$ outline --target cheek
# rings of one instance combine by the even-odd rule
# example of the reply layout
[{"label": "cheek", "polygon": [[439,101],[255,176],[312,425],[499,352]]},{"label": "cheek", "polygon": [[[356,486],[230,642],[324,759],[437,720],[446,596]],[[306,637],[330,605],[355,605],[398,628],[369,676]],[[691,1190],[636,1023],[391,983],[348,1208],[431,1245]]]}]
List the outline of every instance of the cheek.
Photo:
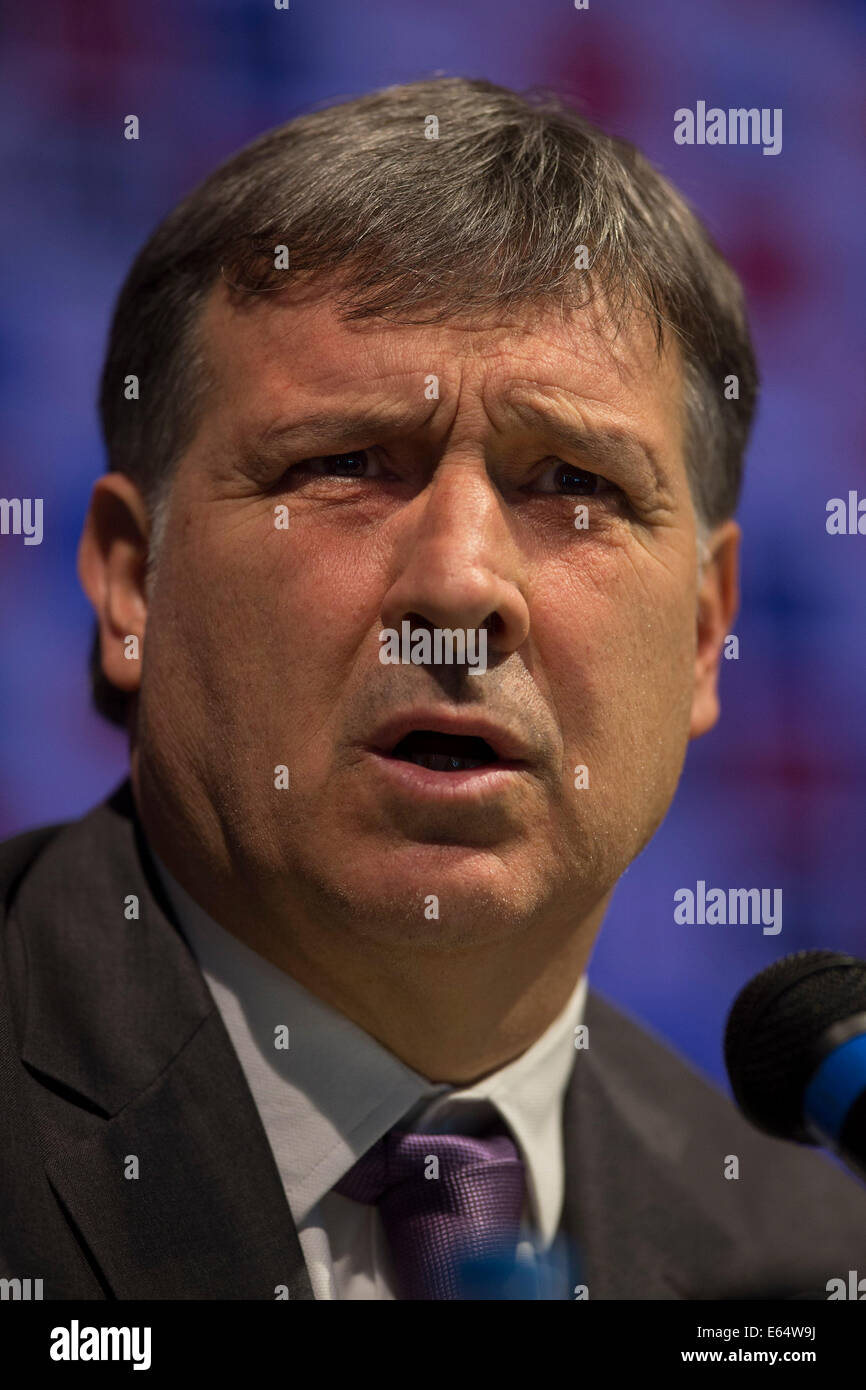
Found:
[{"label": "cheek", "polygon": [[[331,541],[321,528],[315,534],[301,525],[282,530],[273,525],[273,512],[238,507],[221,512],[217,503],[211,524],[179,524],[166,538],[151,607],[147,637],[152,681],[180,692],[198,688],[211,722],[282,726],[286,706],[298,711],[315,704],[322,707],[335,699],[347,670],[376,621],[376,577],[364,571],[365,557]],[[374,562],[368,553],[366,564],[371,570]]]},{"label": "cheek", "polygon": [[547,694],[562,723],[567,746],[609,758],[627,750],[644,759],[648,740],[664,755],[671,754],[685,743],[692,693],[695,634],[694,601],[683,570],[665,566],[647,556],[636,559],[618,550],[600,555],[586,554],[559,565],[536,590],[533,629],[539,653],[539,672],[549,684]]}]

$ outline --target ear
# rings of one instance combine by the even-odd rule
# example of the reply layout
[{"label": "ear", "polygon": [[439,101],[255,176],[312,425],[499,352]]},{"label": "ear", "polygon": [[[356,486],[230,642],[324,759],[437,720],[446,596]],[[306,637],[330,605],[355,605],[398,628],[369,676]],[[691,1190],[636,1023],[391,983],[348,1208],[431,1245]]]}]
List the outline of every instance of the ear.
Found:
[{"label": "ear", "polygon": [[689,736],[692,740],[709,731],[718,720],[720,709],[718,694],[719,669],[725,638],[731,631],[739,607],[739,549],[741,533],[738,524],[730,519],[715,529],[707,539],[707,557],[699,583],[697,613],[697,642],[694,687]]},{"label": "ear", "polygon": [[112,472],[100,478],[94,487],[78,551],[78,573],[83,587],[95,611],[99,632],[102,669],[110,683],[127,694],[139,689],[146,617],[146,570],[150,529],[147,507],[137,487],[123,474]]}]

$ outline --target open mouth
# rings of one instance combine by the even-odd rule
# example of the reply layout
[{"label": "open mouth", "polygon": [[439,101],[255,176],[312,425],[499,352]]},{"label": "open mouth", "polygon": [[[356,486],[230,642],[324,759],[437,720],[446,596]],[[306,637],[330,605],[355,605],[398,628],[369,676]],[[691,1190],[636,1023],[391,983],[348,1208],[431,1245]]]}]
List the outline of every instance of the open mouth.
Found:
[{"label": "open mouth", "polygon": [[482,738],[444,733],[428,730],[413,730],[399,741],[388,755],[393,759],[411,763],[435,772],[457,772],[497,765],[502,765],[502,761],[488,742]]}]

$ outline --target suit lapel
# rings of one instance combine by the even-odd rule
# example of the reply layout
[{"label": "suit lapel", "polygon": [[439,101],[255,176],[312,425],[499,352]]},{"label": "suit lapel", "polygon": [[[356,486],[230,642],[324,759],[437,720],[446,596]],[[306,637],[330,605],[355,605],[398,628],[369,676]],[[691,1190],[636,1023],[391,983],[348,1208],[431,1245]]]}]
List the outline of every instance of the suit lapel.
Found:
[{"label": "suit lapel", "polygon": [[293,1300],[313,1298],[299,1241],[267,1143],[234,1054],[229,1055],[221,1019],[212,1013],[161,1076],[90,1138],[66,1152],[55,1154],[46,1165],[49,1180],[81,1235],[112,1295],[121,1299],[273,1299],[280,1294]]},{"label": "suit lapel", "polygon": [[[62,832],[48,847],[21,886],[12,924],[21,927],[19,958],[27,975],[22,1057],[34,1078],[52,1095],[45,1100],[47,1176],[106,1294],[122,1299],[313,1299],[313,1295],[295,1227],[263,1127],[228,1035],[191,953],[176,928],[143,845],[126,786],[106,805]],[[124,916],[135,899],[139,916]]]},{"label": "suit lapel", "polygon": [[590,1046],[577,1054],[563,1114],[567,1178],[563,1225],[573,1252],[575,1283],[587,1285],[589,1299],[644,1299],[667,1300],[702,1297],[693,1291],[713,1284],[720,1271],[736,1263],[736,1249],[730,1236],[709,1210],[695,1199],[680,1171],[686,1136],[673,1114],[663,1108],[664,1101],[623,1068],[619,1032],[633,1025],[590,989],[586,1009]]}]

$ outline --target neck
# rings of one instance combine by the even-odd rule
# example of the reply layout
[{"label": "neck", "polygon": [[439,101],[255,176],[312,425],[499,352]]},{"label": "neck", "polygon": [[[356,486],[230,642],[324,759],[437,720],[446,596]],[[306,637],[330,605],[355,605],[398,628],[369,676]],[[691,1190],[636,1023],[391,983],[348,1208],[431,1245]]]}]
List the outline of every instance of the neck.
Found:
[{"label": "neck", "polygon": [[[563,1009],[585,969],[595,929],[586,923],[565,948],[546,956],[544,943],[533,931],[531,951],[525,938],[506,947],[488,946],[461,953],[458,957],[418,954],[382,962],[380,951],[367,955],[353,949],[350,959],[311,957],[301,950],[263,953],[316,996],[357,1024],[407,1065],[431,1081],[464,1086],[476,1082],[521,1055],[541,1035]],[[535,962],[529,969],[525,964],[526,956]]]},{"label": "neck", "polygon": [[476,1082],[521,1055],[542,1034],[564,1008],[586,966],[605,904],[581,923],[572,923],[568,937],[539,925],[507,943],[497,943],[451,953],[426,951],[384,952],[379,943],[328,931],[319,921],[310,932],[296,914],[269,930],[250,930],[251,919],[260,924],[266,919],[248,906],[237,915],[225,900],[205,902],[179,876],[184,867],[167,865],[184,888],[219,925],[369,1034],[405,1064],[432,1082],[464,1086]]},{"label": "neck", "polygon": [[479,943],[387,940],[358,928],[354,913],[332,918],[320,906],[305,905],[303,885],[267,896],[229,870],[203,865],[194,845],[167,831],[157,817],[145,817],[138,808],[149,843],[174,878],[199,907],[228,932],[372,1036],[408,1066],[432,1082],[467,1086],[514,1060],[536,1041],[564,1008],[586,966],[611,893],[581,915],[569,904]]}]

